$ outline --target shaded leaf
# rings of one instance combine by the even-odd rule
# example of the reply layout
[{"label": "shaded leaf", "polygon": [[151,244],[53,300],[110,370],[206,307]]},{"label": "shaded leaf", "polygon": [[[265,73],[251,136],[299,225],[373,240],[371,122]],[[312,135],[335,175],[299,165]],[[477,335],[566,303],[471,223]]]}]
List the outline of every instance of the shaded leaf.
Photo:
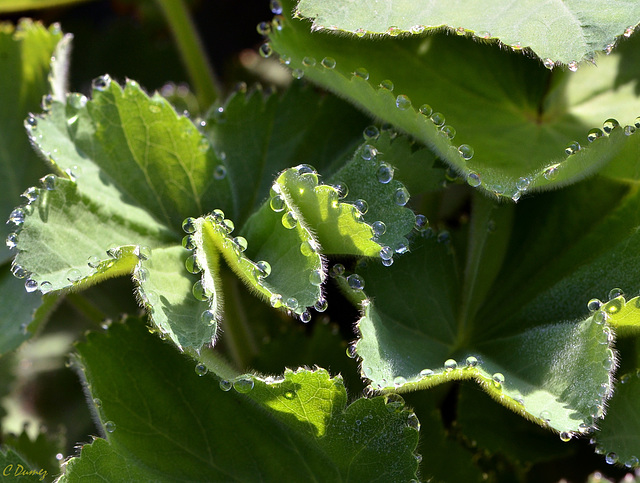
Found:
[{"label": "shaded leaf", "polygon": [[[346,407],[347,396],[340,378],[331,378],[323,369],[290,371],[276,381],[245,375],[235,380],[233,389],[226,393],[220,390],[217,380],[211,376],[198,377],[191,363],[156,338],[150,336],[138,321],[129,318],[127,325],[115,324],[104,334],[89,334],[87,342],[78,345],[77,362],[91,388],[91,396],[100,403],[97,411],[106,436],[82,447],[80,455],[68,461],[62,481],[71,480],[90,474],[148,479],[167,478],[248,480],[258,476],[265,481],[298,480],[308,478],[351,481],[404,480],[414,477],[418,465],[412,452],[417,442],[417,432],[407,424],[416,416],[401,406],[383,398],[361,399]],[[194,426],[202,431],[183,431]],[[375,464],[371,464],[372,454],[377,454]]]}]

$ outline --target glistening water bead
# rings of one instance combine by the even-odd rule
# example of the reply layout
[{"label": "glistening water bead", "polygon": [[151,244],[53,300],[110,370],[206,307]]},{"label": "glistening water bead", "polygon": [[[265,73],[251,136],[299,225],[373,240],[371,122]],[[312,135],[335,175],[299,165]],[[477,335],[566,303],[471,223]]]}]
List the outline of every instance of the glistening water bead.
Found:
[{"label": "glistening water bead", "polygon": [[365,285],[364,279],[360,276],[356,274],[352,274],[347,277],[347,282],[350,288],[354,290],[363,290]]},{"label": "glistening water bead", "polygon": [[325,68],[331,70],[335,68],[336,66],[336,61],[334,58],[330,57],[324,57],[321,62],[321,65]]},{"label": "glistening water bead", "polygon": [[407,110],[411,107],[411,100],[405,95],[398,95],[396,99],[396,107],[402,111]]}]

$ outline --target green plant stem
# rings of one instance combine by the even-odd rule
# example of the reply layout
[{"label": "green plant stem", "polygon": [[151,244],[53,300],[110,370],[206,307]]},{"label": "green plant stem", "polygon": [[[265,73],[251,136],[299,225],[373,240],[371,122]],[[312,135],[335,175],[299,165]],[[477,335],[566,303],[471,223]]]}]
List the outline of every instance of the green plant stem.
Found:
[{"label": "green plant stem", "polygon": [[192,82],[201,110],[206,110],[215,100],[221,96],[221,86],[211,65],[207,60],[207,56],[194,24],[189,15],[188,10],[183,0],[156,0],[162,11],[172,31],[182,58]]},{"label": "green plant stem", "polygon": [[227,289],[225,293],[225,323],[224,327],[225,337],[225,343],[229,349],[229,354],[237,368],[243,370],[248,367],[253,357],[259,352],[258,345],[255,340],[248,322],[248,318],[240,299],[239,293],[240,287],[238,286],[239,282],[235,275],[228,270],[224,270],[221,274],[223,281],[223,286]]},{"label": "green plant stem", "polygon": [[88,319],[96,324],[100,324],[107,318],[106,314],[99,309],[84,296],[77,293],[70,293],[64,298],[77,310]]}]

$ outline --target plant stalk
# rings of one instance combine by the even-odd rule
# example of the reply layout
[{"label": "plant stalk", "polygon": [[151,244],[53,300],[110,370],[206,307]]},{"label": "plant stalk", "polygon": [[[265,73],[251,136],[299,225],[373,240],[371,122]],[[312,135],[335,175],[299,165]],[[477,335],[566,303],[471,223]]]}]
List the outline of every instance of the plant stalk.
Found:
[{"label": "plant stalk", "polygon": [[167,22],[171,29],[194,89],[202,112],[206,110],[217,98],[221,97],[221,84],[208,60],[204,47],[186,6],[184,0],[156,0],[163,13]]}]

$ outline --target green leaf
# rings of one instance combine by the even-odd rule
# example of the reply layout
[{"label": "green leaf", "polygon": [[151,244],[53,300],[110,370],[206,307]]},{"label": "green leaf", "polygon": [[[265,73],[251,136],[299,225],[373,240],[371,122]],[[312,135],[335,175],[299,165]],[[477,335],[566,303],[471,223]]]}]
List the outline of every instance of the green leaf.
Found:
[{"label": "green leaf", "polygon": [[214,343],[218,325],[219,317],[208,312],[210,305],[216,307],[216,301],[204,301],[196,298],[192,292],[196,278],[185,271],[185,263],[190,253],[180,245],[155,249],[149,256],[140,259],[134,273],[134,278],[139,286],[139,299],[147,309],[153,323],[162,336],[170,339],[178,346],[198,349],[204,345]]},{"label": "green leaf", "polygon": [[[199,378],[190,362],[147,332],[139,321],[130,318],[126,324],[113,324],[106,334],[89,334],[87,342],[78,345],[77,361],[88,384],[106,438],[83,446],[80,455],[68,461],[62,482],[99,473],[114,478],[159,479],[251,480],[258,476],[264,481],[300,480],[391,481],[408,480],[416,476],[417,462],[413,453],[419,435],[411,425],[415,423],[415,415],[396,402],[381,397],[357,400],[346,408],[347,396],[340,378],[331,378],[323,369],[288,371],[282,379],[263,379],[253,376],[242,376],[224,387],[228,392],[220,390],[217,379],[208,374]],[[195,433],[184,428],[200,428]]]},{"label": "green leaf", "polygon": [[597,51],[611,50],[619,37],[631,35],[636,25],[640,22],[640,7],[634,2],[624,2],[602,5],[597,8],[587,2],[551,2],[541,5],[534,0],[520,2],[515,5],[505,2],[482,1],[471,4],[462,0],[443,3],[417,3],[406,0],[399,2],[374,0],[358,4],[345,4],[337,0],[300,0],[295,14],[314,20],[311,30],[337,30],[351,32],[360,37],[366,34],[396,36],[403,34],[417,34],[440,31],[444,27],[455,30],[458,35],[471,35],[478,39],[492,39],[515,50],[528,49],[551,65],[555,63],[573,64],[594,56]]},{"label": "green leaf", "polygon": [[29,482],[37,481],[48,476],[48,472],[42,468],[37,469],[32,466],[19,454],[9,447],[3,445],[0,449],[0,464],[4,477],[12,477],[12,481]]},{"label": "green leaf", "polygon": [[[46,481],[52,481],[53,477],[60,473],[60,463],[56,458],[56,454],[61,453],[63,449],[63,440],[61,436],[55,437],[51,437],[44,433],[39,433],[36,438],[32,440],[24,430],[20,435],[16,436],[12,434],[5,435],[4,440],[4,444],[11,447],[26,457],[26,459],[34,463],[31,467],[40,472],[40,477],[44,472]],[[37,480],[34,477],[32,481]]]},{"label": "green leaf", "polygon": [[[293,85],[281,95],[264,95],[260,89],[252,90],[247,93],[240,91],[233,93],[222,106],[211,110],[204,131],[211,140],[220,158],[224,158],[225,174],[234,180],[231,187],[236,208],[233,212],[229,207],[220,206],[210,207],[223,209],[239,226],[244,224],[251,213],[258,209],[269,195],[273,177],[285,169],[303,163],[313,166],[320,172],[328,176],[335,171],[334,164],[340,165],[362,139],[361,135],[363,127],[369,122],[365,116],[336,97],[319,95],[308,87]],[[248,131],[252,136],[246,137]]]},{"label": "green leaf", "polygon": [[[32,149],[24,133],[22,122],[29,112],[39,110],[41,99],[49,92],[48,77],[51,71],[51,57],[62,38],[59,28],[53,26],[48,29],[29,20],[22,20],[17,27],[7,24],[0,25],[0,68],[3,73],[0,80],[0,123],[0,162],[2,166],[3,175],[0,180],[0,206],[7,218],[18,202],[20,194],[26,185],[44,174],[43,168]],[[15,228],[12,223],[0,227],[0,236],[3,241]],[[0,261],[6,261],[11,255],[5,247],[1,249]],[[9,246],[14,244],[9,240]]]},{"label": "green leaf", "polygon": [[[624,324],[636,303],[624,305],[616,293],[608,304],[587,309],[589,295],[608,294],[612,286],[633,287],[637,285],[636,255],[639,191],[610,184],[601,179],[524,203],[513,218],[509,207],[496,208],[481,198],[474,199],[464,275],[459,274],[446,231],[433,239],[414,242],[411,256],[401,257],[388,269],[371,263],[356,270],[364,282],[364,292],[350,297],[363,303],[363,316],[357,325],[361,335],[354,348],[361,360],[362,374],[380,391],[423,389],[451,379],[475,379],[499,402],[529,419],[548,425],[566,437],[586,430],[604,415],[604,404],[612,392],[612,377],[618,358],[612,347],[613,327]],[[593,200],[594,191],[602,194]]]},{"label": "green leaf", "polygon": [[[640,100],[634,91],[635,81],[616,77],[621,68],[621,55],[598,57],[599,67],[586,66],[577,72],[550,72],[534,60],[460,38],[439,35],[428,38],[378,39],[365,40],[309,33],[306,22],[284,18],[281,29],[272,29],[269,43],[294,72],[346,98],[367,112],[409,134],[430,148],[473,186],[480,186],[499,197],[518,199],[528,191],[545,190],[576,182],[603,167],[630,141],[610,118],[618,119],[620,123],[633,125],[640,110]],[[593,126],[602,126],[603,130],[586,135]]]},{"label": "green leaf", "polygon": [[640,395],[640,373],[635,371],[622,375],[616,387],[614,395],[609,403],[606,417],[600,425],[595,435],[596,452],[605,455],[607,462],[611,464],[616,463],[624,465],[629,468],[636,468],[640,466],[640,443],[637,402]]},{"label": "green leaf", "polygon": [[46,320],[55,306],[58,298],[52,295],[40,298],[28,293],[25,289],[25,285],[13,277],[5,264],[4,270],[0,276],[0,290],[3,295],[3,302],[0,306],[0,350],[0,354],[5,354],[15,349],[36,333]]}]

